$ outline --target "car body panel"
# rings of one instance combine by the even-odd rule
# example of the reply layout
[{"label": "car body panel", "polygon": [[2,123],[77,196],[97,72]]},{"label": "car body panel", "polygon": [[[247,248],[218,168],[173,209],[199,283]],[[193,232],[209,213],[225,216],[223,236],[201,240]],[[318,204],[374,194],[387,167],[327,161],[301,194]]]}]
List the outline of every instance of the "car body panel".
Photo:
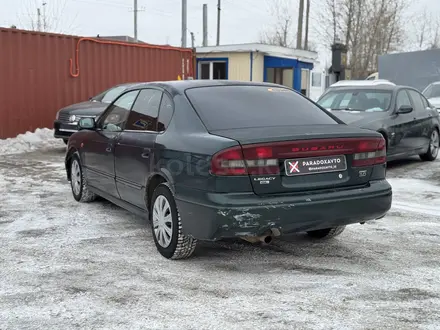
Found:
[{"label": "car body panel", "polygon": [[145,196],[145,189],[148,179],[154,168],[155,158],[155,146],[156,134],[147,132],[137,132],[123,131],[120,134],[116,143],[114,153],[115,175],[116,185],[120,198],[131,203],[140,208],[146,209]]},{"label": "car body panel", "polygon": [[120,197],[115,184],[115,170],[114,151],[120,132],[109,132],[100,130],[98,131],[92,132],[83,140],[82,145],[79,149],[82,159],[87,177],[88,184],[93,187],[95,187],[119,199]]},{"label": "car body panel", "polygon": [[[331,179],[335,174],[324,173],[327,182],[317,180],[318,176],[313,175],[306,179],[281,177],[290,188],[274,193],[256,189],[251,176],[217,176],[210,173],[211,159],[216,152],[229,148],[252,143],[306,139],[346,137],[379,137],[379,133],[342,124],[301,127],[284,127],[234,130],[208,131],[184,93],[187,88],[225,84],[270,86],[274,84],[234,82],[197,81],[184,82],[148,83],[126,91],[155,87],[172,95],[175,111],[167,129],[162,132],[133,131],[110,132],[100,129],[79,131],[70,138],[66,153],[66,171],[69,179],[69,161],[75,152],[79,153],[91,191],[134,213],[146,217],[149,209],[147,195],[152,178],[159,176],[168,182],[176,200],[185,234],[202,240],[213,240],[250,234],[258,234],[269,228],[275,228],[284,233],[307,230],[312,230],[366,221],[382,217],[391,208],[392,188],[385,179],[386,166],[383,164],[348,170],[350,186],[338,185],[339,176]],[[99,121],[103,120],[110,109],[110,105]],[[362,177],[357,171],[364,171]],[[316,186],[312,187],[315,179]]]},{"label": "car body panel", "polygon": [[205,194],[198,190],[185,191],[186,199],[177,199],[177,203],[181,216],[184,233],[201,240],[218,240],[224,238],[240,236],[258,236],[270,229],[278,229],[282,235],[296,232],[316,230],[367,221],[380,218],[389,211],[392,200],[392,188],[386,180],[381,180],[376,182],[372,181],[368,187],[346,190],[331,189],[312,196],[296,195],[290,195],[261,198],[252,194]]},{"label": "car body panel", "polygon": [[[322,189],[332,187],[352,186],[365,184],[369,180],[371,172],[371,168],[367,167],[363,168],[351,168],[352,155],[343,156],[341,151],[341,156],[345,159],[347,166],[345,170],[311,175],[302,175],[288,176],[285,163],[290,159],[296,159],[307,160],[307,158],[298,158],[298,156],[290,156],[286,153],[284,157],[279,159],[281,170],[281,175],[259,175],[251,176],[251,180],[253,187],[255,193],[260,195],[265,194],[292,192],[308,190]],[[378,136],[378,134],[373,134],[369,131],[359,131],[358,128],[340,125],[310,125],[308,126],[290,126],[272,127],[237,129],[233,129],[217,131],[212,131],[211,134],[217,134],[221,136],[236,140],[242,146],[261,143],[266,144],[274,141],[278,142],[291,141],[320,141],[320,139],[331,139]],[[364,176],[359,176],[358,171],[365,171],[368,173]],[[343,145],[339,146],[343,150]]]}]

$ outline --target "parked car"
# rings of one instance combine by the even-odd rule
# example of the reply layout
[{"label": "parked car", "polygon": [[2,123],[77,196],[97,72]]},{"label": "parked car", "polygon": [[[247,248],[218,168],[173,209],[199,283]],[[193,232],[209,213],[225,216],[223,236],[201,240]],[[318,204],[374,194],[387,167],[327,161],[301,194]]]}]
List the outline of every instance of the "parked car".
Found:
[{"label": "parked car", "polygon": [[384,80],[364,81],[340,81],[330,86],[317,102],[322,107],[329,111],[347,124],[376,131],[383,135],[386,141],[388,161],[407,157],[415,155],[419,155],[422,160],[431,161],[437,159],[439,148],[439,113],[432,107],[424,96],[414,88],[403,86],[398,86],[391,82]]},{"label": "parked car", "polygon": [[272,237],[297,232],[307,232],[311,237],[319,239],[333,237],[340,234],[348,224],[360,223],[383,217],[391,207],[392,188],[385,178],[385,141],[379,133],[347,125],[300,94],[286,87],[272,84],[225,81],[194,80],[143,84],[127,90],[112,103],[99,118],[81,118],[79,122],[80,131],[72,135],[68,144],[65,161],[67,177],[70,182],[74,199],[80,202],[92,202],[98,195],[140,216],[150,218],[155,245],[163,257],[174,259],[187,258],[193,254],[197,240],[216,240],[239,237],[252,242],[271,243]]},{"label": "parked car", "polygon": [[431,105],[437,109],[437,111],[440,111],[440,81],[436,81],[438,82],[434,82],[429,85],[423,90],[422,94],[427,98]]},{"label": "parked car", "polygon": [[66,144],[70,136],[77,131],[78,120],[85,117],[97,118],[115,98],[127,89],[136,85],[133,83],[128,83],[126,84],[121,84],[114,86],[107,90],[91,98],[87,101],[71,105],[58,111],[54,123],[54,137],[62,139]]}]

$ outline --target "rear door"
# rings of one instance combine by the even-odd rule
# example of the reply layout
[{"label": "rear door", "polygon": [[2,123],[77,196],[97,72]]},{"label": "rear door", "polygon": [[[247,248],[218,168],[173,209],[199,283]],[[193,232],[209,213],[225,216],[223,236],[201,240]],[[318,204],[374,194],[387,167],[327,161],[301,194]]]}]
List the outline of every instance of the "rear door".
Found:
[{"label": "rear door", "polygon": [[154,156],[155,141],[157,134],[159,109],[163,93],[162,90],[151,88],[141,90],[131,111],[124,129],[115,148],[115,165],[116,183],[121,199],[141,208],[145,208],[145,192],[146,182],[154,166],[155,161]]}]

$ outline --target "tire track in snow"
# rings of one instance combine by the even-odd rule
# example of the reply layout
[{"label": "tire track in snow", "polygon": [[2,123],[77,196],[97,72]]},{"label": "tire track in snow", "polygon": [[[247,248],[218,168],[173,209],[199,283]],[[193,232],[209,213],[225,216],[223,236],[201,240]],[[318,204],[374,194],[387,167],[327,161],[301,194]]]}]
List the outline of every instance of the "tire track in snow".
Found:
[{"label": "tire track in snow", "polygon": [[435,206],[431,206],[415,203],[397,201],[393,201],[392,205],[392,209],[397,209],[410,212],[428,215],[436,216],[440,216],[440,207]]}]

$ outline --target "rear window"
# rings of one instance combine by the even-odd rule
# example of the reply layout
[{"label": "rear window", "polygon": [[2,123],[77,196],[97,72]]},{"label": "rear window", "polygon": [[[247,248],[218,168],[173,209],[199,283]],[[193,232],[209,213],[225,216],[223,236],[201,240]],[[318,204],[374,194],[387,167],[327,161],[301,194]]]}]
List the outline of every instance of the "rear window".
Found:
[{"label": "rear window", "polygon": [[332,118],[326,112],[295,92],[285,88],[280,88],[264,86],[212,86],[210,87],[195,88],[186,90],[186,95],[209,130],[217,130],[239,128],[303,125],[330,124],[339,124]]}]

